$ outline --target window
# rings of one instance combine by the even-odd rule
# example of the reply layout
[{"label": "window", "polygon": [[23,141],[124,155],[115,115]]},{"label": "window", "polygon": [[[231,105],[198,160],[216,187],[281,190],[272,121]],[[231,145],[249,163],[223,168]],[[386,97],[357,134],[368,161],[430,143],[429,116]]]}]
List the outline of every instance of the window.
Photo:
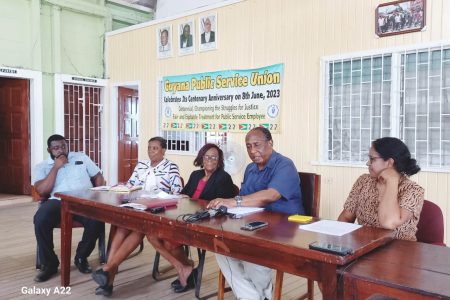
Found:
[{"label": "window", "polygon": [[102,126],[101,121],[102,108],[101,99],[101,87],[64,83],[64,135],[67,140],[69,145],[69,151],[74,152],[83,152],[87,155],[101,168],[102,149],[101,148],[101,130]]},{"label": "window", "polygon": [[162,131],[161,136],[167,140],[167,150],[171,151],[174,153],[180,153],[196,155],[202,146],[203,146],[207,143],[214,143],[220,146],[224,145],[227,140],[227,133],[223,132],[200,132],[178,131]]},{"label": "window", "polygon": [[326,148],[322,150],[324,161],[352,164],[360,164],[366,161],[371,141],[384,136],[394,136],[403,140],[422,168],[450,168],[450,45],[377,54],[368,56],[357,56],[331,60],[325,60],[326,76],[324,133],[326,137]]},{"label": "window", "polygon": [[[227,140],[227,132],[207,132],[201,131],[197,132],[191,131],[163,131],[160,126],[159,131],[161,136],[167,140],[167,150],[172,153],[180,154],[184,154],[197,155],[198,151],[207,143],[214,143],[220,146],[226,144]],[[159,81],[158,85],[159,91],[160,96],[162,93],[162,81]],[[159,110],[160,116],[162,113],[162,108],[159,104]],[[163,101],[159,95],[160,102]]]}]

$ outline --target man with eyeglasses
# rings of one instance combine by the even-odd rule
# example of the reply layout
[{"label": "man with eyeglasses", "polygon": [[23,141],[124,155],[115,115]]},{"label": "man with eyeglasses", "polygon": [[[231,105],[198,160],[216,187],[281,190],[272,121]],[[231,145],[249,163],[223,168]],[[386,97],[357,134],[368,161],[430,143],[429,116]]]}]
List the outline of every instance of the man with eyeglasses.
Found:
[{"label": "man with eyeglasses", "polygon": [[[267,210],[289,214],[304,214],[300,185],[300,181],[297,170],[292,160],[280,154],[274,150],[272,136],[269,130],[263,127],[257,127],[248,132],[245,140],[248,154],[252,162],[247,166],[239,195],[234,198],[228,199],[218,198],[210,202],[209,207],[216,208],[222,205],[229,207],[263,207]],[[221,270],[232,289],[237,299],[272,299],[272,269],[237,259],[216,254],[216,258]]]},{"label": "man with eyeglasses", "polygon": [[203,44],[215,42],[215,32],[211,30],[211,21],[209,17],[208,17],[204,19],[203,23],[204,27],[204,31],[201,35],[201,43]]},{"label": "man with eyeglasses", "polygon": [[[50,157],[37,165],[34,170],[34,186],[36,191],[42,199],[47,199],[41,202],[39,208],[34,216],[34,225],[40,263],[40,271],[34,280],[38,282],[46,281],[56,274],[58,269],[59,261],[54,251],[53,236],[53,230],[60,222],[61,212],[61,204],[60,199],[54,196],[55,193],[80,189],[86,189],[96,186],[100,186],[105,184],[103,176],[99,168],[87,155],[77,152],[69,152],[65,137],[56,134],[49,137],[47,141],[47,150],[50,155]],[[103,227],[101,222],[75,215],[73,219],[83,224],[84,228],[82,239],[79,243],[76,251],[75,264],[81,273],[88,273],[92,272],[87,259],[95,247],[95,243]]]}]

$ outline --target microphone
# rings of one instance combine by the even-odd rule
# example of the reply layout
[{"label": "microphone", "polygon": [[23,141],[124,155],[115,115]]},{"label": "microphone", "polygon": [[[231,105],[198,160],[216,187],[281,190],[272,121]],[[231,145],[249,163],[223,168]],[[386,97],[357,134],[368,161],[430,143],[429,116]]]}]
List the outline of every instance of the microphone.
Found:
[{"label": "microphone", "polygon": [[210,218],[210,217],[221,216],[226,214],[227,212],[227,207],[225,206],[221,206],[217,209],[211,209],[199,211],[194,214],[187,219],[188,222],[194,222]]},{"label": "microphone", "polygon": [[217,209],[209,209],[208,212],[210,215],[210,217],[219,216],[221,216],[227,214],[227,207],[222,205]]}]

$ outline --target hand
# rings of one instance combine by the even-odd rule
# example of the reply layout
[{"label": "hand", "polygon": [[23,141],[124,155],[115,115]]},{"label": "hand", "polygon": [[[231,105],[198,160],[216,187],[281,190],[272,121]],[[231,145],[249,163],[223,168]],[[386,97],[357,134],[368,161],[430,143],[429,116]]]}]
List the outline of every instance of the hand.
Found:
[{"label": "hand", "polygon": [[59,169],[64,166],[64,164],[68,163],[68,159],[66,155],[62,154],[61,155],[55,158],[54,160],[54,164],[55,168]]},{"label": "hand", "polygon": [[378,190],[380,195],[384,194],[387,185],[390,184],[397,186],[401,176],[393,167],[389,167],[380,172],[377,179],[377,188]]},{"label": "hand", "polygon": [[233,198],[229,199],[220,198],[216,198],[208,203],[207,207],[208,209],[211,208],[216,209],[220,207],[221,206],[225,206],[228,208],[234,207],[236,206],[236,202]]}]

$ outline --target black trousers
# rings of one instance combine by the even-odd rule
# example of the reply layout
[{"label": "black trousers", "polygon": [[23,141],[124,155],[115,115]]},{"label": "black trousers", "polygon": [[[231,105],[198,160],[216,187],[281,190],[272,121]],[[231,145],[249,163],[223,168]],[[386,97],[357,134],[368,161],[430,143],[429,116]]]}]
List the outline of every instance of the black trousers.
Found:
[{"label": "black trousers", "polygon": [[[40,264],[51,267],[59,267],[59,260],[54,251],[53,234],[53,229],[60,224],[61,216],[61,201],[54,199],[49,199],[41,204],[34,217],[34,226],[36,239],[37,241]],[[74,215],[73,220],[83,224],[84,228],[82,239],[79,243],[76,252],[76,258],[87,258],[92,252],[95,247],[95,243],[104,227],[102,222],[86,218],[82,216]]]}]

